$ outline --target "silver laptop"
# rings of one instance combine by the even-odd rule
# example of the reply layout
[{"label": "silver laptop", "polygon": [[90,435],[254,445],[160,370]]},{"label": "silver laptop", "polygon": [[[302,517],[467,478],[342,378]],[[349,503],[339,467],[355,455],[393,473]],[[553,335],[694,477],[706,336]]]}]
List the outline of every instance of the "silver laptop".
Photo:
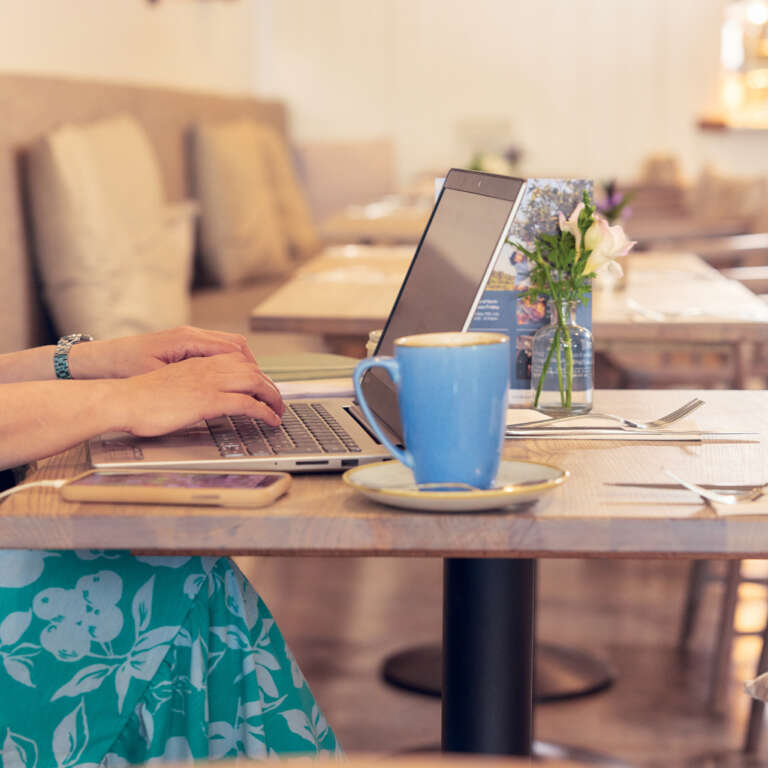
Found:
[{"label": "silver laptop", "polygon": [[[344,397],[315,400],[287,401],[281,427],[272,427],[246,416],[222,417],[208,420],[161,437],[139,438],[126,433],[107,433],[89,440],[90,463],[96,468],[123,469],[155,468],[311,471],[338,471],[390,456],[375,438],[355,403]],[[407,334],[468,329],[524,190],[524,180],[454,169],[449,172],[384,329],[376,353],[391,356],[395,339]],[[396,392],[390,379],[382,371],[371,370],[362,382],[368,403],[395,443],[403,441]]]}]

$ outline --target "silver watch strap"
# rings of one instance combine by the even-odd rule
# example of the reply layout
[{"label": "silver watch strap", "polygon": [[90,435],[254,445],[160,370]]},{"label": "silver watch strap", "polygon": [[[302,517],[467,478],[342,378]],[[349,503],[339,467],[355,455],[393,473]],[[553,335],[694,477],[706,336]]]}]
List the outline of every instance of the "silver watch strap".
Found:
[{"label": "silver watch strap", "polygon": [[55,375],[57,379],[72,379],[71,372],[69,366],[69,354],[71,347],[76,344],[89,341],[93,341],[93,337],[84,333],[74,333],[63,336],[58,340],[54,354],[53,362]]}]

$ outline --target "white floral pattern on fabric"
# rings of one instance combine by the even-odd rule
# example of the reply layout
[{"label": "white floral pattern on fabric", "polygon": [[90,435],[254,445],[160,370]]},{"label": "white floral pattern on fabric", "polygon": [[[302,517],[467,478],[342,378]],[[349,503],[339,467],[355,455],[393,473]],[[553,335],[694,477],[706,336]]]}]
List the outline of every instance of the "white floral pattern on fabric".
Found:
[{"label": "white floral pattern on fabric", "polygon": [[137,763],[188,762],[193,759],[308,754],[340,754],[336,740],[266,607],[230,560],[207,557],[135,557],[120,551],[26,552],[0,550],[0,735],[0,767],[117,768]]},{"label": "white floral pattern on fabric", "polygon": [[19,588],[27,586],[38,580],[42,574],[46,557],[56,556],[56,553],[37,551],[11,550],[0,550],[0,588]]},{"label": "white floral pattern on fabric", "polygon": [[49,588],[38,593],[33,599],[33,612],[38,618],[49,622],[42,632],[40,639],[42,647],[64,662],[78,660],[91,651],[91,640],[103,644],[108,643],[118,636],[123,626],[123,616],[116,604],[122,595],[122,579],[112,571],[100,571],[95,574],[81,577],[73,589]]}]

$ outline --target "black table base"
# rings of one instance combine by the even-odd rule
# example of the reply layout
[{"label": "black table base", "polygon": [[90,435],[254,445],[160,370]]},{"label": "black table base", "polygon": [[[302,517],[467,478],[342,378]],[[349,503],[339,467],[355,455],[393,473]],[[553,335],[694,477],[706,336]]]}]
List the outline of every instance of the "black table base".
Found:
[{"label": "black table base", "polygon": [[[534,703],[544,703],[568,700],[594,694],[609,688],[615,680],[616,674],[610,664],[586,652],[555,644],[538,642],[536,646],[534,670]],[[435,643],[406,649],[387,658],[382,667],[382,676],[391,685],[420,694],[438,697],[442,694],[442,649]]]}]

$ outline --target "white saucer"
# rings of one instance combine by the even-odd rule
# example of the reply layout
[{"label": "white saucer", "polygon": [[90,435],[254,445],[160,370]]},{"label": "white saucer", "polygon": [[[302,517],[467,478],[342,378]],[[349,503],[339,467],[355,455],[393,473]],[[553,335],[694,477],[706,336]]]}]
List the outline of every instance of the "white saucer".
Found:
[{"label": "white saucer", "polygon": [[392,506],[417,510],[447,512],[463,512],[491,510],[534,501],[548,491],[561,485],[569,476],[568,472],[552,465],[523,461],[501,461],[495,488],[487,490],[423,490],[416,487],[412,472],[399,461],[389,460],[360,466],[344,473],[343,481],[372,500]]}]

